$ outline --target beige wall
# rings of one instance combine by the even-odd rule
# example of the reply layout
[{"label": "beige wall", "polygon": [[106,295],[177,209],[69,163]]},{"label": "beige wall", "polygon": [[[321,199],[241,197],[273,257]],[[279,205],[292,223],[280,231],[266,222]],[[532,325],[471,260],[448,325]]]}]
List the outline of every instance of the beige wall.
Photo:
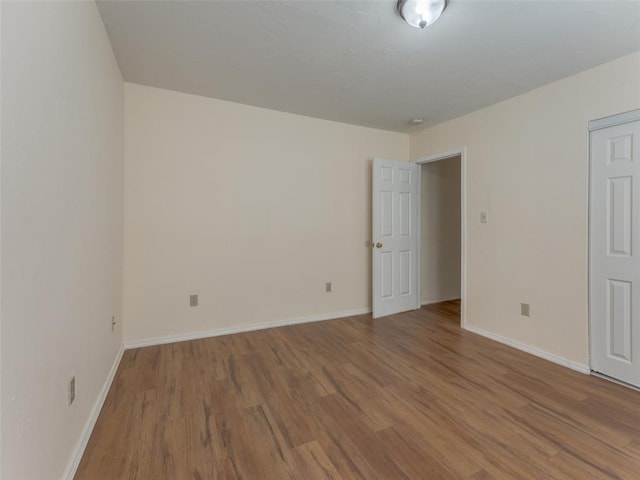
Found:
[{"label": "beige wall", "polygon": [[[370,237],[371,158],[378,156],[408,161],[408,135],[342,124],[131,84],[125,84],[125,263],[124,286],[125,342],[131,342],[324,315],[367,310],[370,305],[370,251],[364,244]],[[190,294],[199,294],[199,307],[190,308],[188,300]],[[333,293],[325,293],[325,282],[333,281]]]},{"label": "beige wall", "polygon": [[[2,249],[1,245],[2,241],[2,237],[0,233],[0,480],[2,477],[2,399],[2,375],[1,377],[2,368],[2,298],[1,277],[2,279]],[[0,112],[2,111],[2,64],[1,60],[2,44],[2,20],[3,2],[0,1]],[[2,115],[0,114],[0,230],[1,232],[2,203],[1,205],[2,193],[1,182],[2,172],[2,133]]]},{"label": "beige wall", "polygon": [[461,264],[461,211],[460,184],[461,160],[459,156],[423,164],[421,170],[421,303],[427,303],[460,298],[461,284],[460,268]]},{"label": "beige wall", "polygon": [[[467,146],[467,322],[470,327],[481,329],[582,365],[588,364],[587,272],[588,121],[640,107],[640,53],[636,53],[484,109],[411,135],[411,158],[415,158]],[[520,316],[520,302],[531,303],[530,318]],[[489,223],[480,225],[479,217],[482,210],[488,211]]]},{"label": "beige wall", "polygon": [[[60,479],[67,467],[121,345],[120,325],[112,334],[110,323],[111,315],[121,318],[123,171],[123,83],[94,2],[3,2],[2,7],[1,258],[2,324],[1,347],[2,379],[2,479]],[[67,384],[72,375],[76,375],[76,398],[72,407],[67,405]]]}]

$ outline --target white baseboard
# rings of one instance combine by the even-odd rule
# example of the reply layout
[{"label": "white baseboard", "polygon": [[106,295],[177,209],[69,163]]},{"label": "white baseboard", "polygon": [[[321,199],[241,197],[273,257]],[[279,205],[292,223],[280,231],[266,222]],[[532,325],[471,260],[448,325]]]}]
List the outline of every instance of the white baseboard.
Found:
[{"label": "white baseboard", "polygon": [[448,301],[459,300],[462,298],[459,295],[454,297],[449,298],[434,300],[421,301],[421,306],[429,305]]},{"label": "white baseboard", "polygon": [[74,477],[90,437],[113,381],[124,352],[124,346],[121,345],[115,359],[107,378],[92,410],[89,418],[86,423],[79,442],[76,447],[69,463],[62,478],[69,480],[73,480]]},{"label": "white baseboard", "polygon": [[590,374],[591,371],[589,366],[569,360],[565,358],[545,351],[490,332],[481,328],[471,325],[467,325],[463,328],[469,331],[528,353],[579,372],[585,374]]},{"label": "white baseboard", "polygon": [[133,341],[124,343],[124,348],[128,349],[159,345],[178,342],[232,334],[292,325],[335,319],[371,313],[371,308],[361,308],[347,311],[337,312],[293,319],[255,324],[244,326],[223,328],[178,335],[158,337],[147,339]]}]

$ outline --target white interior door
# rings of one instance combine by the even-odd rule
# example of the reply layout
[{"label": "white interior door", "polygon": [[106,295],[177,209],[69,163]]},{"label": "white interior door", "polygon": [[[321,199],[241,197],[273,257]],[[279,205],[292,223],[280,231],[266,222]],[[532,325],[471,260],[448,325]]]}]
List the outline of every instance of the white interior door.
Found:
[{"label": "white interior door", "polygon": [[591,132],[590,251],[590,324],[591,366],[593,370],[640,387],[640,196],[640,190],[635,191],[640,178],[640,120]]},{"label": "white interior door", "polygon": [[419,308],[417,263],[418,237],[419,167],[415,164],[406,162],[378,159],[374,159],[373,168],[372,228],[373,234],[372,257],[373,283],[373,314],[374,318]]}]

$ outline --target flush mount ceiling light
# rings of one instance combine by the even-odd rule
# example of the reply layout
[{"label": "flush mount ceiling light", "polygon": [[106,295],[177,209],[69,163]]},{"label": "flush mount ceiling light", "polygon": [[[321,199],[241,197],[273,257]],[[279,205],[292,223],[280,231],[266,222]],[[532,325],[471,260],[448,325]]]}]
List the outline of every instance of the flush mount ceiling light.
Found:
[{"label": "flush mount ceiling light", "polygon": [[410,25],[417,28],[424,28],[437,20],[447,6],[447,0],[398,0],[397,6],[397,10],[401,17]]}]

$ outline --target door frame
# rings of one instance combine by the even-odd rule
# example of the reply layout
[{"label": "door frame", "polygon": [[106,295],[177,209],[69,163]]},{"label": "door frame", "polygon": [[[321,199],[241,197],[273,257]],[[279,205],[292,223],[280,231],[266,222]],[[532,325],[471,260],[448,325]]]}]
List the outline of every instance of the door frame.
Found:
[{"label": "door frame", "polygon": [[[467,283],[467,230],[466,226],[467,220],[467,216],[466,199],[467,195],[466,172],[466,146],[451,150],[434,154],[414,160],[420,167],[424,164],[459,156],[461,164],[460,181],[461,199],[461,213],[460,217],[461,227],[461,260],[460,283],[461,300],[460,323],[461,327],[466,329],[466,324],[467,320],[466,313]],[[421,207],[422,199],[418,204],[418,221],[417,228],[418,239],[417,252],[415,266],[417,273],[418,304],[416,308],[421,308],[421,228],[422,216]],[[418,177],[418,186],[421,200],[422,168],[420,168],[420,174]]]},{"label": "door frame", "polygon": [[[587,307],[588,333],[587,337],[588,345],[588,361],[589,369],[592,374],[601,375],[594,371],[592,363],[593,356],[592,351],[593,328],[591,303],[591,284],[592,280],[591,263],[591,228],[592,220],[591,216],[592,210],[592,163],[591,140],[591,133],[595,131],[640,120],[640,109],[635,109],[630,111],[624,112],[601,118],[592,120],[588,122],[588,162],[587,205]],[[606,378],[615,382],[628,386],[628,384],[612,377],[605,376]],[[638,387],[631,386],[633,389]]]}]

